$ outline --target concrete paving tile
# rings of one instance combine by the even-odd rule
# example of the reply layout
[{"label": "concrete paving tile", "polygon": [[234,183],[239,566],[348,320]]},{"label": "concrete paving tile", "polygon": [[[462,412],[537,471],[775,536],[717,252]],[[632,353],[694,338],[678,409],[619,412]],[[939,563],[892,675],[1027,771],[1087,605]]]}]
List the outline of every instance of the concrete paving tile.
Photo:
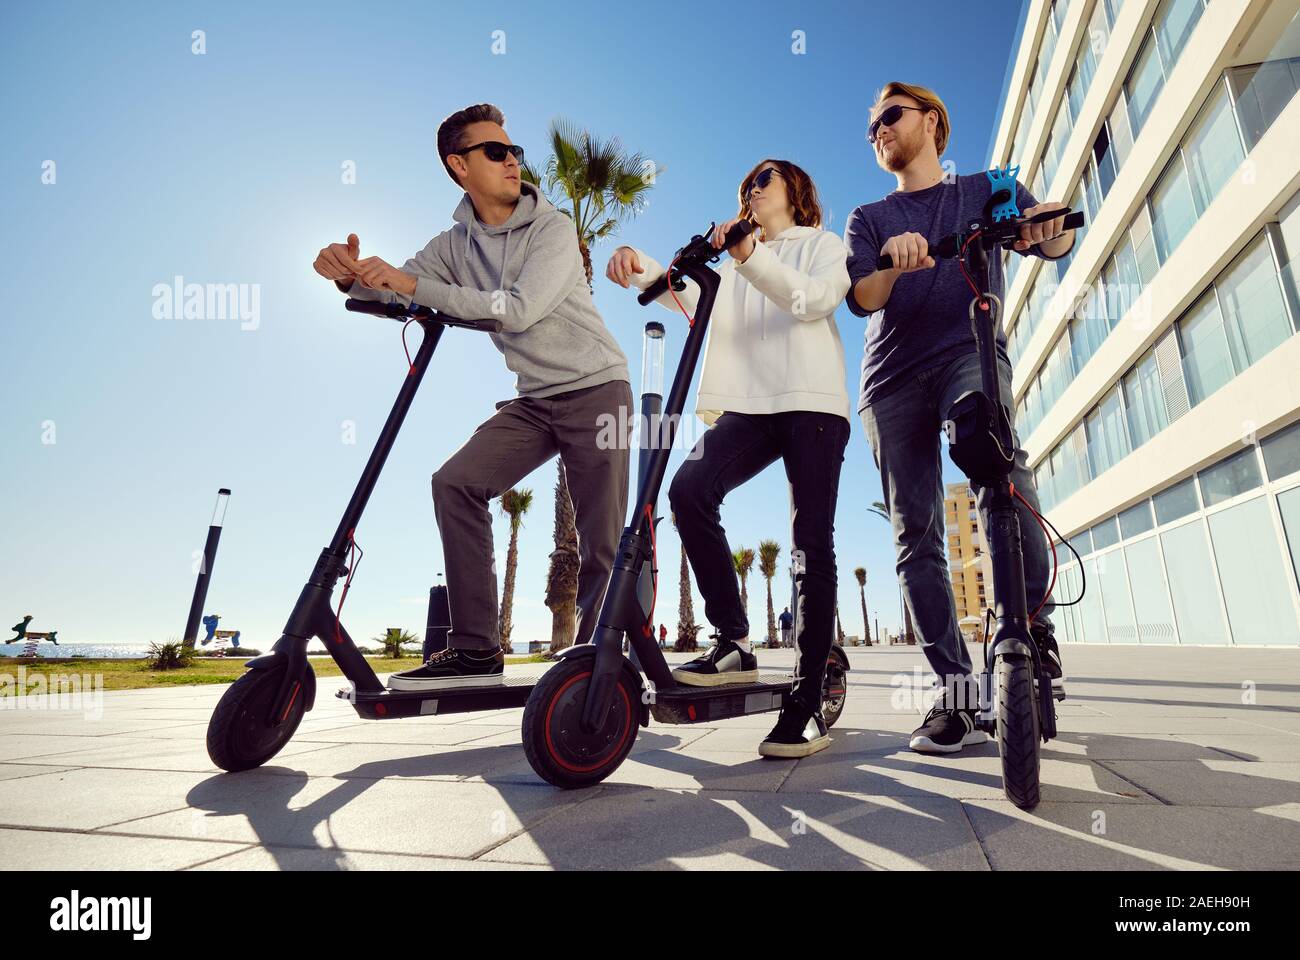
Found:
[{"label": "concrete paving tile", "polygon": [[1300,762],[1242,761],[1227,758],[1196,761],[1102,761],[1104,765],[1165,802],[1173,805],[1257,807],[1300,801]]},{"label": "concrete paving tile", "polygon": [[945,798],[906,798],[832,794],[772,795],[723,791],[637,790],[609,787],[595,799],[553,818],[485,854],[483,860],[550,865],[560,869],[736,869],[986,869],[986,862],[958,802]]},{"label": "concrete paving tile", "polygon": [[66,870],[71,863],[79,870],[102,871],[175,870],[186,868],[239,849],[241,845],[187,840],[116,836],[92,833],[0,828],[0,850],[7,870]]},{"label": "concrete paving tile", "polygon": [[143,818],[112,828],[112,833],[211,839],[284,846],[471,858],[518,831],[585,799],[592,791],[560,791],[549,786],[365,778],[335,779],[251,772],[207,778],[186,794],[190,809]]},{"label": "concrete paving tile", "polygon": [[157,814],[187,806],[186,796],[195,785],[213,775],[197,773],[100,769],[61,770],[54,768],[48,774],[4,781],[0,789],[0,825],[79,830],[88,830],[136,818]]},{"label": "concrete paving tile", "polygon": [[355,852],[335,849],[306,849],[290,847],[270,846],[245,848],[239,852],[191,868],[200,871],[250,871],[254,870],[317,871],[454,871],[496,872],[510,870],[545,872],[550,868],[538,865],[508,864],[479,860]]},{"label": "concrete paving tile", "polygon": [[1270,869],[1295,869],[1296,824],[1244,810],[1223,808],[1044,802],[1032,811],[1021,811],[1005,800],[972,800],[963,802],[993,869],[1029,870]]},{"label": "concrete paving tile", "polygon": [[[892,754],[837,754],[827,751],[802,760],[782,786],[782,792],[809,792],[819,790],[839,790],[874,795],[901,796],[944,796],[957,799],[995,799],[1003,797],[1000,759],[993,743],[967,748],[962,754],[951,756],[923,755],[903,748]],[[1081,758],[1058,758],[1045,754],[1040,761],[1043,799],[1074,802],[1156,803],[1155,799],[1098,764]]]}]

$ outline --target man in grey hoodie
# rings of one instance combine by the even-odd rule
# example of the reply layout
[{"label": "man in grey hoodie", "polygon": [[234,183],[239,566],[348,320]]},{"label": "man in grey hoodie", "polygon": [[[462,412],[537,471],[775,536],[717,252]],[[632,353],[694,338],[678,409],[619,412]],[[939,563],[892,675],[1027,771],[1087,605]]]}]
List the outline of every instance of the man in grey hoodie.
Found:
[{"label": "man in grey hoodie", "polygon": [[490,335],[516,377],[517,398],[497,404],[497,410],[432,477],[435,512],[444,548],[452,623],[448,649],[432,657],[422,668],[394,675],[388,683],[391,689],[432,689],[503,683],[490,501],[558,453],[573,503],[580,556],[577,643],[590,641],[625,520],[629,482],[627,445],[597,440],[634,414],[627,360],[594,306],[572,222],[519,176],[523,151],[509,141],[500,109],[483,103],[452,114],[438,127],[437,146],[444,168],[465,193],[454,214],[455,226],[437,236],[399,269],[376,257],[361,258],[357,235],[322,249],[314,268],[351,297],[426,306],[461,319],[499,319],[502,331]]}]

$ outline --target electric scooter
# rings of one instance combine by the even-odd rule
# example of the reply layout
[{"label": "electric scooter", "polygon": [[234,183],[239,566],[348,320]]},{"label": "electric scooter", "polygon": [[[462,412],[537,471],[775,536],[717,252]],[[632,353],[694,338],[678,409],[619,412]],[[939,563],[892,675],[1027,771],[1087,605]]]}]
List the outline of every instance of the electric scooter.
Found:
[{"label": "electric scooter", "polygon": [[[737,716],[780,710],[792,693],[791,676],[775,671],[753,683],[703,687],[677,683],[655,638],[654,609],[657,594],[656,507],[672,444],[707,331],[720,280],[709,264],[718,261],[721,252],[710,243],[713,226],[678,250],[665,274],[637,297],[645,306],[670,288],[681,291],[687,278],[699,285],[699,298],[667,401],[662,400],[663,325],[648,323],[643,356],[642,443],[639,453],[637,498],[624,530],[591,643],[562,650],[558,662],[543,675],[528,697],[522,724],[523,745],[530,765],[543,780],[563,788],[579,788],[601,782],[620,765],[632,748],[638,726],[647,726],[651,717],[665,724],[710,723]],[[848,659],[841,646],[832,645],[822,686],[822,717],[829,728],[844,710]],[[728,232],[723,247],[733,246],[753,230],[749,222],[740,222]],[[630,658],[621,653],[625,636],[629,642]]]},{"label": "electric scooter", "polygon": [[[1029,624],[1047,597],[1033,611],[1029,611],[1024,575],[1021,530],[1015,500],[1021,497],[1008,479],[1014,466],[1015,447],[1009,411],[1001,401],[995,340],[1002,304],[991,291],[989,253],[1014,244],[1023,225],[1064,216],[1066,230],[1084,226],[1084,214],[1067,210],[1049,211],[1030,218],[1021,217],[1015,201],[1015,169],[1000,169],[988,172],[994,190],[979,219],[968,222],[962,230],[928,245],[932,257],[958,259],[973,291],[969,314],[981,367],[981,389],[965,393],[952,403],[943,424],[952,461],[976,484],[990,491],[986,525],[993,576],[994,620],[993,642],[984,644],[984,670],[978,677],[980,704],[977,727],[997,736],[1005,796],[1021,809],[1032,809],[1040,800],[1040,743],[1057,736],[1054,699],[1064,699],[1062,692],[1054,694]],[[881,255],[876,269],[892,269],[892,257]],[[1050,526],[1035,510],[1037,519]]]},{"label": "electric scooter", "polygon": [[[339,692],[364,719],[384,719],[520,707],[541,702],[531,695],[535,685],[546,685],[545,701],[554,703],[556,685],[564,688],[560,700],[581,695],[586,683],[569,683],[574,665],[593,663],[597,649],[592,643],[569,648],[539,682],[534,676],[510,677],[492,686],[403,691],[385,689],[340,620],[342,600],[335,610],[331,599],[338,580],[344,580],[344,600],[356,568],[354,532],[446,327],[495,332],[501,327],[497,321],[464,321],[421,307],[348,299],[346,309],[419,324],[424,338],[333,536],[322,551],[272,651],[247,662],[245,674],[225,691],[208,725],[208,755],[219,768],[234,772],[266,764],[289,740],[316,699],[315,679],[306,651],[313,637],[321,642],[352,686]],[[648,724],[652,691],[644,691],[637,672],[618,650],[621,634],[616,639],[613,677],[623,695],[615,750],[592,757],[591,734],[577,724],[565,724],[569,711],[562,701],[540,728],[525,712],[525,745],[531,760],[537,748],[529,745],[527,730],[541,731],[562,763],[589,768],[575,772],[560,765],[550,782],[575,787],[604,779],[631,750],[637,725]],[[666,467],[672,431],[666,444],[648,458],[644,444],[639,465],[640,486],[633,541],[626,532],[602,611],[602,625],[644,603],[645,619],[628,632],[651,646],[634,645],[634,656],[651,665],[649,675],[662,690],[675,686],[662,653],[651,639],[654,592],[653,550],[648,551],[644,577],[620,575],[620,569],[633,561],[628,550],[649,544],[654,528],[646,529],[641,515],[651,516]],[[677,416],[662,418],[663,325],[650,323],[646,339],[644,412],[658,422],[675,423],[680,415],[702,344],[718,279],[706,264],[718,254],[698,236],[676,258],[673,275],[694,278],[709,295],[702,299],[667,405]],[[664,696],[653,714],[662,722],[698,722],[781,708],[791,677],[783,672],[756,684],[706,689],[690,688],[681,697]],[[848,660],[837,646],[832,652],[823,685],[823,717],[829,727],[843,711]],[[446,586],[432,587],[424,653],[445,647],[450,623]],[[730,244],[744,234],[732,232]]]}]

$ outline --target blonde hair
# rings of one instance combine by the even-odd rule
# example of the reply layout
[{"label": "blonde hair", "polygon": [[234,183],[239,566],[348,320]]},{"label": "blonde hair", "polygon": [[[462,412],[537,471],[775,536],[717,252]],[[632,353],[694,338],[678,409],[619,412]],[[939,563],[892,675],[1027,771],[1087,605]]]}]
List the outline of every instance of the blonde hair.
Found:
[{"label": "blonde hair", "polygon": [[937,123],[935,133],[936,153],[941,156],[944,152],[949,140],[950,126],[947,109],[941,98],[933,91],[923,86],[897,81],[891,81],[881,88],[874,103],[878,104],[889,97],[897,95],[907,96],[914,100],[927,112],[934,111],[937,115]]}]

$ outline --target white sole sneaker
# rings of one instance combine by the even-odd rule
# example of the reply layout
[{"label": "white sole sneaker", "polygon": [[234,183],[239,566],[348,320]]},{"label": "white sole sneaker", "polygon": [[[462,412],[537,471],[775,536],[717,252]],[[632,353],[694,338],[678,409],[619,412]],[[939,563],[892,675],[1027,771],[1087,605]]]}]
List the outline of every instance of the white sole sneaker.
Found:
[{"label": "white sole sneaker", "polygon": [[802,758],[816,753],[830,746],[829,734],[808,742],[796,744],[792,744],[761,742],[759,748],[759,754],[764,757],[781,758]]},{"label": "white sole sneaker", "polygon": [[727,685],[757,683],[759,678],[759,673],[758,669],[747,671],[728,671],[712,674],[705,674],[677,669],[672,672],[673,679],[679,683],[686,685],[702,687],[711,687]]},{"label": "white sole sneaker", "polygon": [[496,674],[438,679],[414,679],[390,677],[386,688],[396,691],[409,692],[435,691],[466,688],[487,688],[504,685],[504,674]]},{"label": "white sole sneaker", "polygon": [[981,730],[973,730],[965,735],[961,742],[947,745],[935,743],[929,736],[917,736],[912,738],[909,743],[909,747],[915,751],[925,753],[947,754],[959,752],[966,746],[982,744],[989,741],[989,735]]}]

